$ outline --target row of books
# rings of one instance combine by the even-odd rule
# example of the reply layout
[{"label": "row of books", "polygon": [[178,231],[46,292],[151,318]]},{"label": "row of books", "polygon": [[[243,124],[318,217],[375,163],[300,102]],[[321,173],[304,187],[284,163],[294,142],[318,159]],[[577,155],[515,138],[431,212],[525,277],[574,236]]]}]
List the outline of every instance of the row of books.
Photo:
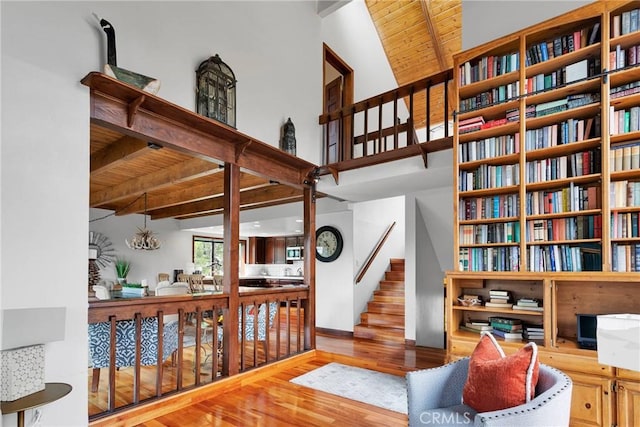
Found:
[{"label": "row of books", "polygon": [[640,237],[640,216],[638,212],[611,212],[610,234],[611,238],[615,239],[620,238],[635,238]]},{"label": "row of books", "polygon": [[611,37],[617,37],[640,30],[639,19],[640,21],[639,14],[640,16],[639,9],[633,9],[611,17]]},{"label": "row of books", "polygon": [[624,180],[618,181],[611,182],[609,187],[610,193],[609,193],[610,208],[635,207],[640,206],[640,182]]},{"label": "row of books", "polygon": [[482,164],[476,170],[470,171],[460,171],[459,176],[459,191],[466,191],[491,188],[498,188],[520,184],[520,169],[519,164],[507,165],[494,165]]},{"label": "row of books", "polygon": [[526,183],[536,183],[581,176],[593,174],[597,174],[601,172],[601,151],[599,147],[595,149],[563,156],[532,161],[526,163]]},{"label": "row of books", "polygon": [[484,116],[475,116],[459,121],[458,124],[458,130],[460,134],[468,133],[477,131],[482,129],[482,127],[485,123]]},{"label": "row of books", "polygon": [[539,242],[548,241],[571,240],[602,238],[602,219],[601,215],[586,215],[580,216],[563,218],[543,219],[527,221],[526,228],[526,234],[527,242]]},{"label": "row of books", "polygon": [[542,324],[524,322],[520,319],[501,316],[491,316],[488,320],[480,319],[470,319],[458,328],[475,333],[489,332],[498,337],[508,340],[514,340],[519,341],[523,339],[528,340],[544,340],[544,328]]},{"label": "row of books", "polygon": [[529,151],[551,147],[585,140],[590,138],[599,132],[599,127],[594,126],[595,119],[599,121],[599,116],[594,118],[580,119],[573,119],[536,129],[531,129],[526,131],[525,140],[525,149]]},{"label": "row of books", "polygon": [[610,106],[610,134],[613,135],[635,132],[640,130],[640,107],[636,106],[626,109],[615,110],[614,106]]},{"label": "row of books", "polygon": [[515,217],[519,216],[520,212],[519,207],[519,194],[506,194],[483,197],[464,198],[459,201],[459,220],[470,220]]},{"label": "row of books", "polygon": [[584,93],[580,94],[570,95],[565,98],[538,104],[535,107],[535,117],[540,117],[576,108],[594,103],[600,102],[600,93]]},{"label": "row of books", "polygon": [[520,95],[520,88],[519,81],[518,81],[504,85],[498,86],[487,91],[477,94],[472,97],[460,100],[460,112],[466,112],[491,106],[492,105],[506,102],[518,98]]},{"label": "row of books", "polygon": [[612,243],[612,270],[618,272],[636,272],[640,271],[640,244],[624,244]]},{"label": "row of books", "polygon": [[460,225],[459,240],[460,244],[479,244],[502,243],[516,243],[520,242],[520,222],[507,222],[505,223],[497,223],[470,225]]},{"label": "row of books", "polygon": [[526,56],[526,64],[527,66],[546,61],[580,49],[587,46],[600,42],[600,23],[598,22],[592,26],[583,28],[574,32],[557,37],[552,40],[542,42],[534,44],[527,49]]},{"label": "row of books", "polygon": [[601,193],[598,186],[581,186],[570,183],[569,187],[565,187],[559,190],[553,191],[536,191],[527,193],[526,198],[526,211],[527,215],[535,215],[574,212],[601,208]]},{"label": "row of books", "polygon": [[595,246],[545,245],[527,247],[528,270],[533,272],[554,271],[568,271],[572,272],[587,271],[601,271],[602,267],[601,254],[601,249]]},{"label": "row of books", "polygon": [[488,158],[492,158],[519,153],[520,149],[519,132],[512,135],[505,135],[461,143],[458,146],[458,158],[460,163],[482,160]]},{"label": "row of books", "polygon": [[540,74],[530,77],[525,80],[525,93],[529,94],[550,89],[585,79],[594,76],[600,72],[600,58],[590,58],[566,66],[547,74]]},{"label": "row of books", "polygon": [[620,45],[617,45],[615,49],[609,52],[609,70],[612,71],[625,68],[637,65],[639,63],[640,59],[638,56],[640,52],[640,46],[632,46],[626,49],[621,47]]},{"label": "row of books", "polygon": [[504,246],[500,247],[488,247],[476,248],[460,247],[459,252],[459,266],[461,271],[508,271],[515,272],[520,270],[520,250],[519,246]]},{"label": "row of books", "polygon": [[518,52],[501,55],[491,55],[483,57],[473,61],[468,61],[459,66],[459,80],[460,86],[467,85],[479,81],[488,79],[515,71],[519,70],[520,56]]},{"label": "row of books", "polygon": [[640,81],[635,81],[619,86],[610,89],[610,99],[615,99],[635,94],[640,92]]},{"label": "row of books", "polygon": [[611,171],[635,170],[640,168],[640,141],[632,141],[634,142],[611,146],[609,153],[609,166]]}]

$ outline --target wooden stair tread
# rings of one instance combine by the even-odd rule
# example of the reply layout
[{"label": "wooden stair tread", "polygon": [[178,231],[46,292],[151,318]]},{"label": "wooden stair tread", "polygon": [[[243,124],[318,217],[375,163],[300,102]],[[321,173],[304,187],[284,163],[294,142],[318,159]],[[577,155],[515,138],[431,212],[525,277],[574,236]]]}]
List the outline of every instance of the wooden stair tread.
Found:
[{"label": "wooden stair tread", "polygon": [[390,342],[404,342],[404,329],[396,329],[377,326],[368,326],[356,325],[354,329],[354,337],[370,339],[377,341]]}]

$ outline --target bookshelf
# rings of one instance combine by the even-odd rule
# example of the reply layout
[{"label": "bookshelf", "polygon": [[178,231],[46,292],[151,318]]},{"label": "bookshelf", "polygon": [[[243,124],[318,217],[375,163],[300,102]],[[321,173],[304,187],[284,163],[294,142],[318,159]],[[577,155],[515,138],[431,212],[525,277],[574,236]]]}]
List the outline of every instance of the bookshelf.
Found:
[{"label": "bookshelf", "polygon": [[[540,360],[567,372],[574,381],[572,423],[597,425],[632,425],[634,405],[627,403],[640,396],[640,375],[597,363],[597,352],[578,347],[576,314],[640,313],[640,159],[640,2],[596,2],[454,56],[457,108],[454,132],[454,271],[447,273],[448,358],[454,359],[471,354],[480,336],[470,325],[482,325],[494,317],[510,318],[544,332],[537,338]],[[457,297],[491,299],[496,290],[508,290],[513,301],[539,301],[542,308],[537,311],[479,305],[464,306]],[[509,354],[522,346],[522,341],[498,339]],[[622,380],[627,388],[615,389]]]}]

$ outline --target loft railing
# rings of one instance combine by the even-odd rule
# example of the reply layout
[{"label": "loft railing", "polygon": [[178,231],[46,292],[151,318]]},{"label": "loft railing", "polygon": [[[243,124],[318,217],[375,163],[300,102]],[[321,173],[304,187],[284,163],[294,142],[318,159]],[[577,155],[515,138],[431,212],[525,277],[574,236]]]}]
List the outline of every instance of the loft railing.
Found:
[{"label": "loft railing", "polygon": [[[324,150],[323,159],[325,165],[351,161],[370,157],[373,163],[376,156],[384,161],[394,159],[390,153],[397,152],[420,143],[440,140],[441,145],[431,151],[450,148],[451,144],[449,125],[450,111],[449,102],[450,90],[453,83],[453,70],[449,69],[398,88],[327,113],[319,116],[319,122],[323,127]],[[398,153],[399,158],[415,154],[415,150],[406,150],[405,154]],[[437,139],[431,135],[440,129]],[[362,167],[362,161],[352,167]]]},{"label": "loft railing", "polygon": [[[99,345],[99,349],[90,349],[90,365],[95,352],[105,351],[106,365],[96,368],[89,366],[89,420],[94,421],[170,395],[209,385],[233,372],[239,373],[284,359],[309,350],[307,333],[309,292],[306,288],[275,288],[254,290],[240,293],[237,306],[238,322],[226,322],[229,315],[229,296],[225,294],[201,296],[185,295],[92,301],[89,305],[89,345]],[[118,366],[117,352],[130,353],[130,365]],[[237,360],[229,360],[228,346],[238,345]],[[123,326],[127,327],[129,339],[122,339]],[[119,341],[128,343],[128,348],[119,348]],[[245,325],[245,333],[239,334],[240,324]],[[227,344],[221,336],[230,337]],[[98,335],[92,333],[99,329]]]},{"label": "loft railing", "polygon": [[396,223],[395,220],[387,229],[366,260],[356,277],[355,283],[358,284],[362,280],[386,241],[394,227]]}]

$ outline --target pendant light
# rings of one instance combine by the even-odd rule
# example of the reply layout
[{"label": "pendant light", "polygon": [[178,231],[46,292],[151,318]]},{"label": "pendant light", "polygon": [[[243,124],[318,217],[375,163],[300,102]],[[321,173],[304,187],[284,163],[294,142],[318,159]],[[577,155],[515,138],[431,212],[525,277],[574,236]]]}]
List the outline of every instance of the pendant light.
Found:
[{"label": "pendant light", "polygon": [[125,239],[126,245],[130,248],[136,250],[155,250],[160,249],[161,243],[151,230],[147,229],[146,223],[147,217],[147,194],[145,191],[144,196],[144,224],[143,228],[138,228],[138,231],[134,235],[131,241]]}]

